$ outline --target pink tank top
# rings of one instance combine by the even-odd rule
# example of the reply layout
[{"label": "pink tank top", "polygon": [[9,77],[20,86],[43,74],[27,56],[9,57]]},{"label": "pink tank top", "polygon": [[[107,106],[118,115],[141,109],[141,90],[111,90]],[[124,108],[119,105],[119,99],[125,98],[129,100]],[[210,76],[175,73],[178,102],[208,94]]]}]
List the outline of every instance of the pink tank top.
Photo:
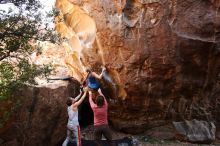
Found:
[{"label": "pink tank top", "polygon": [[101,94],[104,98],[104,105],[102,107],[98,107],[93,101],[92,98],[92,94],[93,93],[89,92],[89,99],[90,105],[93,111],[94,115],[94,124],[95,126],[98,125],[108,124],[107,114],[108,110],[107,112],[108,108],[108,104],[103,94],[102,94],[100,90],[99,89],[100,96]]}]

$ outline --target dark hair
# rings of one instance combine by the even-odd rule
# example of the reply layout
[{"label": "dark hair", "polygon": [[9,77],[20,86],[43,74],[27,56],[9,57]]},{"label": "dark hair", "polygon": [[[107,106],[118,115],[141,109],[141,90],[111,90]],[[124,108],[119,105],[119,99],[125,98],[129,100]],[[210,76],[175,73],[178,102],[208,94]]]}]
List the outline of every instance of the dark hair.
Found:
[{"label": "dark hair", "polygon": [[87,73],[91,73],[91,71],[88,67],[86,70]]},{"label": "dark hair", "polygon": [[71,106],[72,104],[72,98],[70,97],[69,96],[66,102],[67,106]]},{"label": "dark hair", "polygon": [[96,103],[98,107],[102,107],[104,104],[104,98],[106,98],[100,95],[99,95],[97,96],[96,97]]},{"label": "dark hair", "polygon": [[98,89],[100,88],[95,89],[97,88],[94,88],[88,87],[90,91],[94,92],[98,92]]}]

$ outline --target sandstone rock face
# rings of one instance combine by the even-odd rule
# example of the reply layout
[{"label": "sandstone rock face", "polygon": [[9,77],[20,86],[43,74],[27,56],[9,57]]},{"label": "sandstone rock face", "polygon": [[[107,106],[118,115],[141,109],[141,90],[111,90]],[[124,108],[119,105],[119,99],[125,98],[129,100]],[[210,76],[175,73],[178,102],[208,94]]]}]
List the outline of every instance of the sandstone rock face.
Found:
[{"label": "sandstone rock face", "polygon": [[27,145],[38,146],[52,146],[61,145],[66,135],[66,126],[68,117],[65,104],[67,97],[71,96],[73,97],[77,95],[79,91],[79,82],[72,82],[70,85],[68,82],[60,81],[55,81],[44,86],[34,87],[28,87],[23,89],[19,91],[11,98],[15,101],[20,100],[18,107],[12,114],[12,115],[5,126],[0,128],[0,138],[3,139],[3,145],[8,146],[12,145],[15,146]]},{"label": "sandstone rock face", "polygon": [[[92,48],[82,48],[81,60],[85,66],[90,66],[94,70],[99,72],[100,65],[106,65],[112,78],[117,86],[117,94],[114,94],[110,114],[110,120],[114,126],[123,131],[133,133],[141,132],[150,127],[160,125],[172,120],[180,120],[196,118],[209,121],[220,120],[217,115],[219,107],[219,94],[220,88],[219,84],[220,74],[220,49],[219,45],[220,17],[219,8],[220,2],[216,0],[199,1],[187,0],[115,0],[95,1],[81,0],[83,1],[71,0],[72,4],[80,6],[90,16],[95,20],[97,29],[95,41]],[[113,93],[112,89],[107,93]],[[126,96],[122,100],[121,96]]]},{"label": "sandstone rock face", "polygon": [[200,121],[193,119],[195,120],[189,121],[179,122],[175,122],[173,123],[177,131],[177,135],[183,139],[187,140],[191,142],[198,143],[209,143],[215,140],[215,136],[216,128],[213,122]]},{"label": "sandstone rock face", "polygon": [[[104,74],[103,85],[103,91],[106,96],[110,97],[109,118],[111,124],[117,129],[129,133],[137,133],[144,132],[146,129],[163,125],[171,121],[179,121],[196,119],[215,123],[218,132],[220,120],[219,114],[220,108],[220,46],[219,42],[220,20],[219,8],[220,4],[218,0],[138,0],[85,0],[57,0],[60,9],[65,8],[62,12],[66,16],[63,22],[58,24],[56,27],[69,41],[71,48],[66,45],[62,51],[54,47],[53,54],[49,48],[46,56],[50,56],[57,68],[62,68],[53,75],[65,76],[70,74],[65,67],[66,65],[71,70],[71,74],[79,81],[85,77],[84,67],[91,67],[95,72],[100,72],[100,66],[105,65],[108,71]],[[63,140],[66,130],[66,116],[65,97],[73,94],[70,89],[77,89],[78,85],[74,87],[69,87],[65,82],[44,87],[40,87],[28,88],[24,91],[19,92],[19,96],[28,97],[24,99],[22,106],[15,116],[11,120],[13,124],[7,127],[4,134],[0,133],[1,138],[10,145],[58,145]],[[63,1],[67,4],[68,8],[62,5]],[[65,60],[54,60],[60,57]],[[59,56],[54,56],[54,52]]]}]

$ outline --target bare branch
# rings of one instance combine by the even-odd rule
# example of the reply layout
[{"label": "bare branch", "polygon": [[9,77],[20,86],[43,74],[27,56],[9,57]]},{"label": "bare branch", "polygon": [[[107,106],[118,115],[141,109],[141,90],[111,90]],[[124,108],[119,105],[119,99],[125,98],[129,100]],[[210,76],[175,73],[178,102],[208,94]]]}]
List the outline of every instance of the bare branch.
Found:
[{"label": "bare branch", "polygon": [[1,61],[6,58],[10,56],[10,51],[6,53],[5,53],[0,56],[0,61]]}]

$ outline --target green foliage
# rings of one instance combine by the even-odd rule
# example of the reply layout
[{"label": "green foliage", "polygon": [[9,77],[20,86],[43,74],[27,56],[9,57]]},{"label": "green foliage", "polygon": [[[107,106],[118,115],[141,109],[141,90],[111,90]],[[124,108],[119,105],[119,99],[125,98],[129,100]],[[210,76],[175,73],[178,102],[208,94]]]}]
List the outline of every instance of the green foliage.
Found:
[{"label": "green foliage", "polygon": [[[30,42],[32,42],[32,43],[36,40],[38,40],[45,41],[45,40],[54,42],[59,42],[59,35],[52,30],[54,29],[49,28],[49,23],[45,23],[45,18],[41,18],[42,14],[36,10],[35,6],[39,6],[39,3],[35,3],[34,5],[28,6],[28,9],[26,8],[27,6],[22,5],[18,7],[19,11],[17,13],[13,11],[12,10],[7,12],[0,10],[0,60],[1,60],[12,55],[12,53],[16,52],[17,53],[23,53],[32,51],[31,48],[32,48]],[[55,11],[52,11],[49,16],[51,17],[57,14]]]},{"label": "green foliage", "polygon": [[[49,27],[50,23],[45,23],[45,18],[42,18],[41,10],[40,12],[39,9],[41,6],[38,0],[1,0],[0,4],[12,3],[18,8],[12,12],[12,10],[6,11],[0,10],[0,100],[6,98],[14,91],[25,84],[35,84],[34,78],[38,76],[47,76],[53,68],[49,65],[45,65],[41,66],[32,64],[28,61],[28,55],[34,51],[32,45],[38,41],[50,41],[54,43],[59,42],[60,37],[58,35],[53,29]],[[53,17],[56,12],[54,11],[48,16]]]},{"label": "green foliage", "polygon": [[41,66],[34,64],[30,64],[28,61],[28,60],[23,59],[18,62],[19,63],[12,65],[14,64],[4,61],[0,64],[0,100],[2,100],[6,98],[14,91],[18,88],[23,86],[25,84],[36,84],[34,78],[38,76],[48,76],[49,74],[53,69],[51,65],[45,65]]},{"label": "green foliage", "polygon": [[10,93],[9,87],[10,89],[9,85],[11,81],[12,81],[14,76],[13,67],[10,63],[6,62],[3,62],[0,66],[0,99],[3,99],[9,96],[9,91]]},{"label": "green foliage", "polygon": [[2,118],[0,120],[0,127],[1,129],[4,125],[9,119],[12,114],[16,112],[19,107],[20,107],[22,103],[21,104],[21,100],[17,99],[15,103],[13,103],[13,104],[10,108],[10,109],[2,111],[0,109],[0,114],[2,114]]}]

